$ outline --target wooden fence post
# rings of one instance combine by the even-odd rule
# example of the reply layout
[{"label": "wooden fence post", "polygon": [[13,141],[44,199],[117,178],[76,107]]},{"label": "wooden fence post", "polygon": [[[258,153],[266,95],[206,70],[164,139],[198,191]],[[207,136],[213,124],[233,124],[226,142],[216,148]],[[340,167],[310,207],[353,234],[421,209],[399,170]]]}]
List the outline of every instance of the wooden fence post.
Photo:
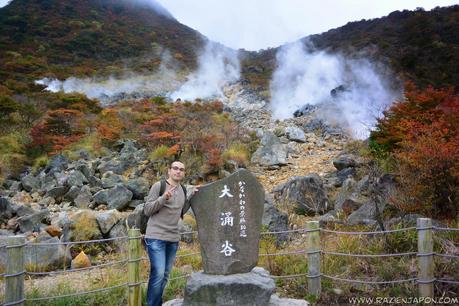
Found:
[{"label": "wooden fence post", "polygon": [[433,283],[434,277],[434,266],[433,243],[433,239],[432,220],[428,218],[417,218],[418,238],[418,289],[420,297],[434,297],[434,287]]},{"label": "wooden fence post", "polygon": [[308,254],[308,275],[313,277],[308,279],[308,293],[317,297],[319,297],[321,292],[321,282],[320,255],[320,242],[319,221],[308,221],[306,224],[306,229],[312,231],[306,233],[306,240],[307,246],[306,248],[307,252],[316,252],[318,253]]},{"label": "wooden fence post", "polygon": [[12,305],[24,305],[24,273],[25,269],[24,264],[24,256],[25,236],[10,236],[7,240],[7,263],[5,281],[5,305],[11,304]]},{"label": "wooden fence post", "polygon": [[128,247],[129,251],[128,274],[129,289],[128,290],[128,306],[142,306],[142,299],[140,279],[140,271],[141,249],[141,235],[139,229],[128,229]]}]

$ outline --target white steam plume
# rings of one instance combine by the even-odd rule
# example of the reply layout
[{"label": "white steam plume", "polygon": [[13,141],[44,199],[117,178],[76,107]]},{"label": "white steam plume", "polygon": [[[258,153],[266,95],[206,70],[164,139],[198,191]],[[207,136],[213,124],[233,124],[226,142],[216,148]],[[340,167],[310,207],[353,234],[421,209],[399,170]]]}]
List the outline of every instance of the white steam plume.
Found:
[{"label": "white steam plume", "polygon": [[211,98],[215,97],[224,98],[222,90],[225,85],[237,81],[240,76],[240,64],[237,52],[220,44],[208,41],[203,51],[198,60],[198,69],[188,76],[187,81],[175,92],[169,96],[174,100],[179,99],[189,100],[193,100],[197,98]]},{"label": "white steam plume", "polygon": [[[308,52],[300,41],[280,48],[276,57],[278,66],[273,75],[271,83],[271,106],[274,118],[283,119],[293,117],[293,113],[306,104],[319,105],[318,116],[329,124],[338,125],[345,129],[349,129],[354,138],[364,138],[368,136],[370,128],[374,126],[377,117],[381,116],[383,110],[387,108],[400,94],[391,90],[388,82],[378,72],[375,66],[365,59],[356,60],[347,59],[342,56],[329,54],[322,51]],[[336,96],[332,97],[331,90],[343,85]]]},{"label": "white steam plume", "polygon": [[163,51],[161,57],[161,64],[159,68],[155,73],[147,74],[124,73],[121,78],[111,76],[105,79],[99,78],[79,78],[71,77],[63,81],[49,78],[45,78],[35,81],[35,83],[46,86],[45,90],[53,92],[57,92],[61,91],[67,93],[76,92],[84,94],[88,97],[94,99],[98,99],[103,102],[110,101],[112,98],[122,94],[130,94],[134,93],[145,94],[155,94],[160,95],[176,89],[180,84],[175,73],[175,64],[173,59],[167,51]]}]

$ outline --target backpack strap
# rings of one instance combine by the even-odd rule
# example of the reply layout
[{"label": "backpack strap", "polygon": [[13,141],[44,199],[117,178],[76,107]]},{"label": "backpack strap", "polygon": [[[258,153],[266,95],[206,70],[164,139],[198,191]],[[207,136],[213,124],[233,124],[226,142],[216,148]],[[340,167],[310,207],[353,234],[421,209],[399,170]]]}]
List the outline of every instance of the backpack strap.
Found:
[{"label": "backpack strap", "polygon": [[159,196],[162,196],[164,193],[166,189],[166,180],[162,179],[160,181],[160,187]]},{"label": "backpack strap", "polygon": [[184,194],[185,202],[183,208],[182,206],[181,215],[181,219],[183,219],[184,213],[185,204],[187,200],[187,192],[186,187],[182,184],[180,184],[183,190]]}]

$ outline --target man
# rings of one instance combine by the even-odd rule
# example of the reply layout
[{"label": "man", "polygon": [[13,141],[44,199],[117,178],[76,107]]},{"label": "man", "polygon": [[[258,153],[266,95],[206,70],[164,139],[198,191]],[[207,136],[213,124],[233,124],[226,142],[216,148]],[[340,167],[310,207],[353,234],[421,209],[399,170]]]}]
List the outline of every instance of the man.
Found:
[{"label": "man", "polygon": [[[189,209],[190,205],[186,198],[184,190],[180,184],[185,175],[185,167],[183,163],[179,161],[174,161],[168,170],[168,176],[164,192],[160,197],[161,182],[155,183],[151,188],[144,207],[144,213],[149,217],[145,237],[145,242],[151,265],[147,294],[147,306],[158,306],[162,305],[162,295],[175,259],[176,254],[180,237],[178,226],[179,221],[182,215]],[[190,197],[199,189],[196,186]]]}]

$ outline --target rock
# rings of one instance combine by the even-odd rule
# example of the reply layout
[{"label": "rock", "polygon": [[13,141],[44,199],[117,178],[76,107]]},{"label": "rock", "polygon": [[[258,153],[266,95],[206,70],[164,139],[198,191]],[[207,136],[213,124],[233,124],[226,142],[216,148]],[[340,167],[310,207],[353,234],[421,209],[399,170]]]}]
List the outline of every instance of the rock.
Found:
[{"label": "rock", "polygon": [[268,304],[275,287],[274,280],[270,278],[268,272],[261,268],[256,268],[253,270],[263,270],[264,274],[260,271],[253,271],[246,273],[227,275],[210,275],[200,272],[196,273],[192,273],[187,282],[185,290],[184,305],[194,306],[215,305],[245,305],[264,306]]},{"label": "rock", "polygon": [[76,163],[75,168],[75,169],[82,173],[89,181],[89,179],[92,175],[93,177],[94,171],[94,170],[90,168],[90,166],[84,161],[80,160]]},{"label": "rock", "polygon": [[[328,198],[323,186],[322,180],[318,175],[313,173],[306,176],[296,176],[290,179],[287,183],[283,185],[281,191],[276,196],[280,201],[284,202],[293,203],[296,207],[298,209],[310,214],[322,214],[329,210]],[[278,191],[280,188],[276,188]]]},{"label": "rock", "polygon": [[15,213],[18,217],[27,216],[25,215],[30,215],[37,212],[28,205],[22,204],[15,206]]},{"label": "rock", "polygon": [[132,198],[132,192],[121,184],[119,184],[114,187],[108,190],[102,190],[98,192],[94,195],[94,199],[96,203],[101,204],[108,204],[108,209],[114,209],[121,210],[128,205]]},{"label": "rock", "polygon": [[302,142],[302,143],[306,142],[306,138],[305,134],[303,130],[295,126],[290,126],[285,129],[285,133],[288,139],[294,141],[298,142]]},{"label": "rock", "polygon": [[[180,235],[180,240],[186,243],[192,243],[194,239],[193,234],[191,233],[193,230],[192,226],[184,221],[185,220],[180,219],[179,222],[178,226]],[[189,234],[184,234],[184,233],[188,233]]]},{"label": "rock", "polygon": [[344,213],[344,214],[348,216],[349,215],[353,212],[360,208],[363,204],[353,200],[352,198],[348,198],[347,200],[346,198],[342,205],[342,210]]},{"label": "rock", "polygon": [[77,196],[74,200],[75,206],[79,208],[88,208],[90,205],[92,197],[89,186],[85,185],[80,189],[80,190]]},{"label": "rock", "polygon": [[[377,204],[373,202],[369,202],[364,204],[360,207],[360,208],[350,214],[347,220],[349,224],[354,225],[362,224],[365,225],[375,225],[376,223],[375,219],[377,216],[376,210],[376,206]],[[379,211],[382,214],[383,211],[386,204],[387,203],[381,203],[378,205]]]},{"label": "rock", "polygon": [[93,197],[94,201],[98,204],[106,204],[108,200],[107,194],[107,190],[101,190],[97,192],[96,192]]},{"label": "rock", "polygon": [[91,266],[91,262],[89,258],[84,252],[85,251],[81,251],[71,262],[71,268],[73,269],[86,268]]},{"label": "rock", "polygon": [[66,169],[69,162],[67,158],[63,155],[61,154],[57,154],[59,155],[54,155],[48,163],[44,170],[45,170],[45,173],[49,173],[53,174],[53,173],[62,171]]},{"label": "rock", "polygon": [[131,200],[128,205],[129,208],[133,208],[134,209],[139,205],[143,204],[145,202],[142,200]]},{"label": "rock", "polygon": [[162,306],[183,306],[183,299],[172,299],[174,300],[170,300],[163,303]]},{"label": "rock", "polygon": [[47,174],[47,175],[40,177],[40,186],[41,186],[38,192],[42,195],[46,194],[48,191],[56,187],[57,186],[57,182],[53,174]]},{"label": "rock", "polygon": [[46,197],[44,198],[39,201],[39,205],[46,208],[46,207],[54,205],[56,202],[54,198],[50,197]]},{"label": "rock", "polygon": [[26,176],[25,175],[22,179],[21,177],[21,183],[25,191],[26,190],[28,192],[34,191],[39,189],[40,187],[40,180],[32,175],[30,174]]},{"label": "rock", "polygon": [[46,227],[45,230],[50,236],[55,237],[60,237],[62,233],[62,229],[53,225],[50,225]]},{"label": "rock", "polygon": [[64,196],[64,198],[68,200],[72,200],[76,199],[79,194],[81,189],[79,187],[75,186],[71,186],[69,190]]},{"label": "rock", "polygon": [[19,217],[17,220],[19,227],[19,228],[22,233],[34,231],[40,232],[41,223],[49,214],[49,210],[45,209],[38,212],[36,212],[30,215]]},{"label": "rock", "polygon": [[9,200],[14,204],[22,204],[34,202],[30,194],[25,191],[22,191],[17,193]]},{"label": "rock", "polygon": [[51,197],[56,199],[61,197],[65,195],[68,191],[70,189],[66,186],[59,186],[51,188],[47,191],[46,196]]},{"label": "rock", "polygon": [[98,169],[100,173],[104,173],[110,171],[116,174],[123,174],[124,171],[128,169],[128,163],[125,161],[120,161],[119,159],[115,158],[111,158],[107,160],[102,160],[100,164],[98,165],[97,169]]},{"label": "rock", "polygon": [[144,178],[140,177],[141,178],[130,179],[125,185],[133,194],[133,199],[143,200],[148,194],[150,187],[149,181]]},{"label": "rock", "polygon": [[[276,232],[285,231],[289,229],[288,224],[288,215],[278,210],[274,205],[271,195],[267,194],[266,193],[265,197],[263,218],[262,219],[262,224],[267,227],[268,231],[272,232]],[[288,233],[279,233],[274,235],[276,241],[276,245],[279,246],[283,242],[288,240]]]},{"label": "rock", "polygon": [[324,226],[328,223],[331,223],[340,222],[338,214],[339,213],[334,210],[332,210],[319,217],[319,222],[320,226]]},{"label": "rock", "polygon": [[18,192],[22,190],[22,186],[21,182],[17,181],[12,181],[11,185],[8,188],[9,190],[14,192]]},{"label": "rock", "polygon": [[[83,209],[85,210],[80,210],[75,213],[69,214],[68,218],[70,222],[68,237],[69,241],[82,241],[98,239],[104,238],[103,237],[99,227],[96,217],[96,212],[89,210]],[[63,227],[65,235],[65,224]]]},{"label": "rock", "polygon": [[347,155],[342,155],[335,159],[333,160],[333,164],[337,170],[342,170],[346,168],[355,167],[357,163],[356,162],[353,158]]},{"label": "rock", "polygon": [[317,109],[317,106],[309,104],[305,104],[305,105],[301,107],[301,108],[297,110],[293,113],[294,117],[300,117],[311,113]]},{"label": "rock", "polygon": [[265,132],[261,141],[261,145],[256,151],[253,155],[251,159],[252,163],[256,163],[262,166],[266,166],[287,165],[287,147],[281,143],[278,137],[271,132]]},{"label": "rock", "polygon": [[[129,234],[128,233],[126,225],[126,220],[124,216],[111,228],[111,229],[109,233],[109,238],[125,237]],[[124,239],[119,239],[112,241],[112,244],[120,251],[125,251],[127,248],[128,241]]]},{"label": "rock", "polygon": [[100,179],[94,176],[90,176],[89,178],[88,176],[88,180],[91,187],[102,187],[102,183]]},{"label": "rock", "polygon": [[199,192],[191,198],[191,206],[196,217],[204,272],[210,274],[228,274],[249,272],[258,262],[260,231],[263,212],[264,194],[263,187],[247,169],[240,169],[227,178],[202,186]]},{"label": "rock", "polygon": [[6,222],[11,218],[12,218],[14,211],[12,203],[8,200],[10,199],[4,197],[0,197],[0,224]]},{"label": "rock", "polygon": [[[145,218],[142,218],[144,204],[139,204],[141,205],[136,206],[133,212],[128,215],[127,221],[129,228],[146,228],[146,222],[149,221]],[[145,222],[145,224],[141,223]]]},{"label": "rock", "polygon": [[115,185],[124,183],[124,180],[122,176],[117,174],[115,174],[111,171],[108,171],[104,173],[101,180],[101,184],[104,189],[113,188]]},{"label": "rock", "polygon": [[355,168],[349,167],[350,168],[345,168],[341,170],[339,170],[336,174],[337,178],[337,182],[335,183],[335,187],[341,187],[345,179],[352,178],[355,174]]},{"label": "rock", "polygon": [[281,298],[279,297],[275,294],[273,294],[270,299],[269,304],[268,306],[306,306],[311,305],[305,300],[294,299],[286,298]]},{"label": "rock", "polygon": [[[43,245],[30,245],[24,249],[24,263],[28,271],[51,271],[57,269],[61,269],[70,265],[71,260],[70,251],[65,249],[65,246],[62,245],[57,237],[50,237],[45,233],[47,235],[40,235],[35,240],[29,241],[32,243],[39,243]],[[0,248],[0,270],[4,271],[6,269],[7,259],[7,253],[5,248]],[[7,236],[0,236],[0,245],[7,243]]]},{"label": "rock", "polygon": [[54,172],[54,174],[53,174],[58,186],[62,186],[66,185],[67,180],[68,178],[68,174],[62,171],[63,172]]},{"label": "rock", "polygon": [[70,173],[67,180],[67,184],[70,186],[73,186],[82,187],[84,183],[88,183],[88,181],[86,177],[79,171],[78,170],[74,170],[70,172]]},{"label": "rock", "polygon": [[99,226],[101,232],[105,235],[109,233],[112,228],[122,217],[120,213],[115,209],[110,210],[102,212],[98,214],[97,215],[96,219]]}]

